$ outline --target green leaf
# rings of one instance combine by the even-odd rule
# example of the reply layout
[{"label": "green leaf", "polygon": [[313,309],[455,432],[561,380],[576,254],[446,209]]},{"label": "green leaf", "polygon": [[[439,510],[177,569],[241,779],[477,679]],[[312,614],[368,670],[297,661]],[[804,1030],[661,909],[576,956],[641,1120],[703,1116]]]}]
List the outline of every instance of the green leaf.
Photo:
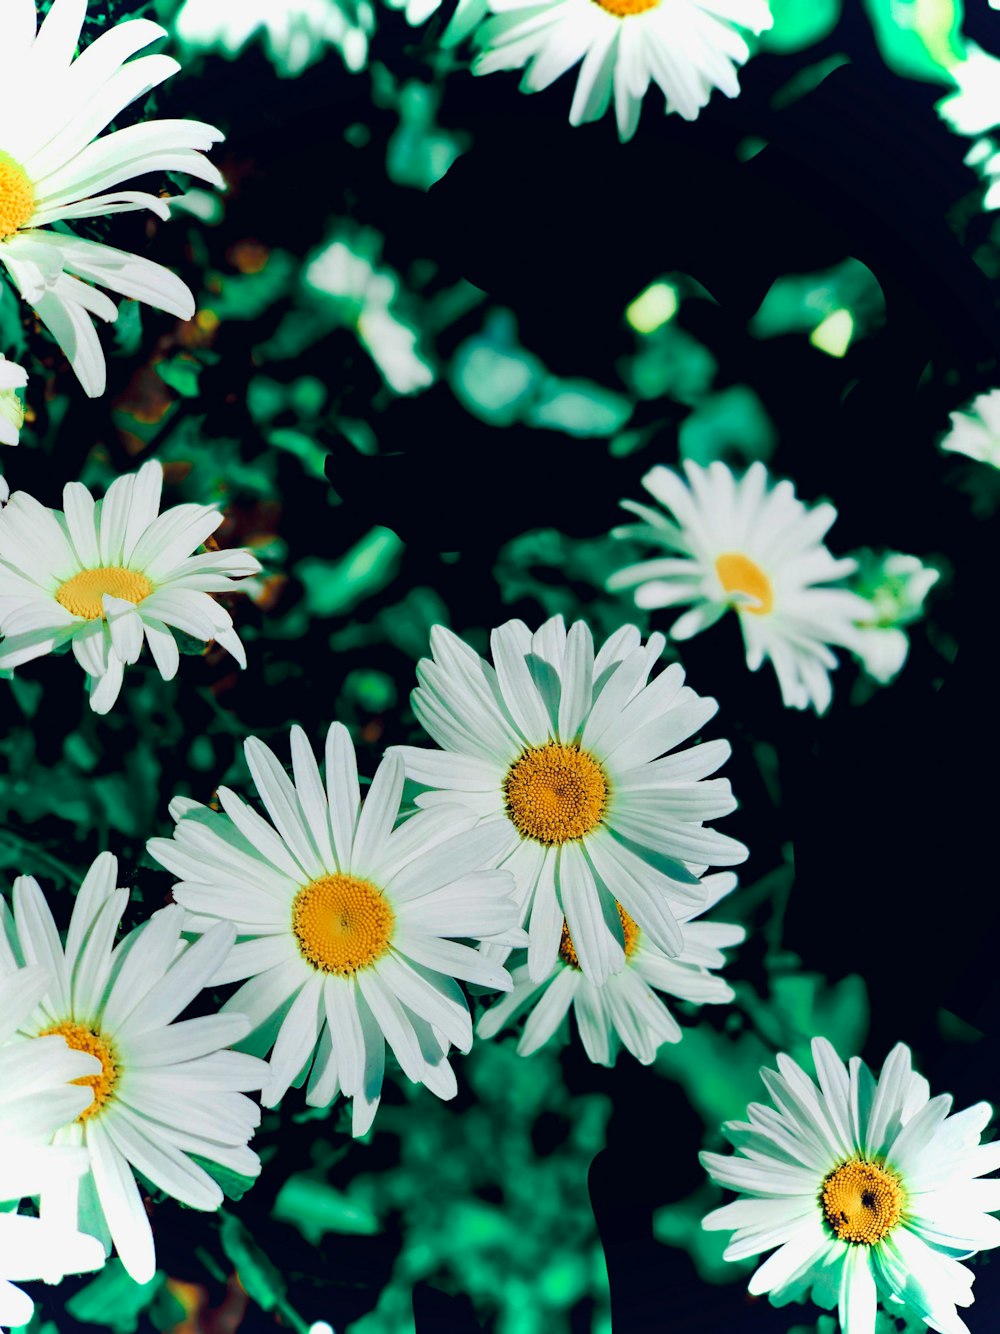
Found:
[{"label": "green leaf", "polygon": [[233,1201],[239,1201],[256,1183],[257,1178],[244,1176],[212,1161],[191,1153],[190,1158],[218,1183],[226,1197]]},{"label": "green leaf", "polygon": [[798,51],[814,44],[832,32],[840,18],[841,0],[785,0],[770,0],[770,6],[774,21],[772,28],[761,35],[760,44],[762,49],[782,53]]},{"label": "green leaf", "polygon": [[965,50],[961,32],[964,13],[962,0],[864,0],[883,59],[892,70],[907,77],[953,85],[949,70],[964,58]]},{"label": "green leaf", "polygon": [[65,1307],[68,1314],[80,1322],[101,1325],[119,1334],[130,1334],[137,1329],[140,1316],[151,1304],[165,1281],[165,1276],[159,1272],[147,1284],[138,1284],[129,1277],[119,1259],[111,1258],[96,1279],[67,1301]]},{"label": "green leaf", "polygon": [[265,1311],[270,1311],[284,1302],[286,1291],[284,1280],[280,1272],[260,1248],[238,1217],[225,1213],[220,1233],[220,1239],[224,1252],[233,1264],[241,1284],[253,1301]]},{"label": "green leaf", "polygon": [[276,1220],[290,1223],[298,1229],[306,1240],[315,1246],[327,1232],[368,1236],[378,1234],[381,1229],[379,1218],[370,1205],[354,1196],[348,1195],[315,1178],[300,1174],[291,1176],[282,1187],[274,1204],[273,1215]]}]

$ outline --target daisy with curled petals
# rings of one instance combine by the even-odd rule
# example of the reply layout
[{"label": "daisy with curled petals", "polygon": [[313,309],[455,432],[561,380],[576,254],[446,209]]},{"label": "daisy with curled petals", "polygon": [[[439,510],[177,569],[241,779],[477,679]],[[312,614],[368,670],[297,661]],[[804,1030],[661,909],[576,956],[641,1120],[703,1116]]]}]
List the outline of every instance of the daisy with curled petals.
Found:
[{"label": "daisy with curled petals", "polygon": [[27,373],[22,367],[0,355],[0,444],[15,446],[19,443],[19,433],[24,421],[24,407],[18,392],[26,387],[28,379]]},{"label": "daisy with curled petals", "polygon": [[580,64],[569,120],[575,126],[601,118],[613,98],[620,140],[630,140],[637,128],[643,99],[653,81],[665,94],[667,112],[675,111],[693,121],[717,87],[729,98],[740,93],[736,69],[751,53],[739,27],[758,34],[773,23],[766,0],[488,0],[495,16],[484,25],[477,39],[483,49],[472,69],[477,74],[526,67],[521,88],[528,93],[544,89],[573,67]]},{"label": "daisy with curled petals", "polygon": [[670,514],[629,500],[621,503],[642,521],[614,529],[614,535],[654,545],[671,553],[623,568],[607,581],[610,590],[633,589],[636,606],[653,609],[694,603],[670,628],[671,637],[682,641],[713,624],[732,607],[739,616],[750,670],[757,670],[766,657],[774,664],[785,706],[824,713],[833,697],[829,675],[838,662],[829,645],[853,646],[856,625],[871,613],[866,601],[844,588],[830,585],[856,571],[856,560],[834,558],[822,541],[837,515],[830,503],[808,508],[797,499],[791,481],[772,482],[764,465],[755,462],[739,480],[721,461],[703,467],[685,460],[686,481],[672,469],[658,465],[643,477],[643,485]]},{"label": "daisy with curled petals", "polygon": [[675,663],[649,680],[665,642],[656,634],[643,646],[637,628],[628,625],[614,634],[596,655],[590,629],[579,621],[568,630],[558,615],[533,634],[521,621],[510,621],[491,633],[492,666],[442,625],[431,629],[432,660],[420,660],[412,702],[417,718],[441,750],[398,746],[409,777],[431,789],[416,798],[421,807],[459,804],[478,817],[498,839],[497,863],[515,875],[521,918],[529,928],[528,970],[533,981],[546,982],[556,961],[565,919],[583,973],[597,986],[625,968],[625,938],[616,900],[659,949],[674,957],[684,948],[677,914],[702,902],[702,890],[691,864],[729,866],[747,858],[743,844],[704,825],[736,808],[727,779],[706,780],[730,755],[728,742],[716,741],[676,750],[714,715],[718,705],[684,685],[684,671]]},{"label": "daisy with curled petals", "polygon": [[163,476],[161,464],[152,459],[135,474],[117,478],[100,502],[79,482],[65,485],[63,513],[46,508],[25,492],[14,492],[0,516],[0,668],[11,669],[70,643],[77,661],[90,678],[90,704],[95,713],[107,713],[119,695],[125,666],[137,662],[145,638],[162,678],[169,681],[178,671],[179,651],[170,628],[205,641],[216,641],[246,667],[246,656],[229,614],[211,595],[240,590],[234,580],[258,572],[261,565],[246,550],[208,551],[193,555],[223,521],[222,513],[208,506],[185,503],[158,514]]},{"label": "daisy with curled petals", "polygon": [[220,187],[225,182],[203,152],[224,137],[213,127],[189,120],[153,120],[99,136],[127,107],[180,69],[176,61],[162,54],[130,58],[167,34],[151,20],[136,19],[111,26],[75,58],[88,0],[56,0],[39,27],[35,0],[4,0],[0,12],[0,260],[13,284],[60,345],[89,397],[104,393],[107,368],[92,318],[115,321],[118,307],[100,288],[133,298],[187,320],[195,313],[194,297],[184,283],[169,270],[142,257],[78,236],[58,224],[145,209],[166,220],[170,204],[158,195],[119,187],[146,174],[180,171]]},{"label": "daisy with curled petals", "polygon": [[[70,1119],[83,1113],[94,1097],[86,1081],[100,1071],[99,1062],[90,1054],[70,1048],[58,1034],[30,1042],[15,1039],[17,1027],[28,1019],[49,986],[51,975],[42,967],[24,967],[0,977],[0,1055],[5,1075],[0,1087],[0,1201],[10,1204],[39,1194],[66,1177],[79,1178],[86,1169],[86,1156],[81,1150],[53,1147],[49,1142],[56,1131]],[[34,1304],[14,1283],[41,1280],[57,1283],[66,1275],[100,1269],[106,1257],[98,1240],[49,1221],[0,1210],[0,1327],[21,1326],[30,1320]]]},{"label": "daisy with curled petals", "polygon": [[223,1201],[222,1190],[192,1155],[247,1177],[259,1174],[260,1162],[247,1145],[260,1119],[260,1108],[243,1093],[260,1088],[267,1070],[262,1061],[227,1049],[246,1035],[250,1023],[240,1014],[211,1015],[175,1022],[221,966],[234,941],[233,928],[221,923],[190,946],[181,940],[185,911],[176,904],[160,910],[114,947],[115,934],[129,899],[129,890],[116,888],[117,860],[107,852],[97,857],[79,888],[64,946],[41,889],[32,877],[20,877],[14,883],[13,916],[0,899],[0,977],[26,962],[46,964],[52,982],[30,1015],[18,1027],[22,1037],[43,1041],[58,1033],[72,1050],[96,1056],[100,1070],[86,1078],[93,1097],[57,1131],[53,1142],[85,1149],[88,1169],[79,1186],[70,1179],[46,1184],[41,1193],[41,1217],[76,1227],[98,1239],[106,1255],[114,1245],[127,1272],[138,1284],[150,1281],[156,1269],[153,1235],[133,1169],[169,1195],[192,1208],[215,1211]]},{"label": "daisy with curled petals", "polygon": [[899,1043],[889,1055],[877,1080],[856,1056],[845,1067],[825,1038],[812,1041],[816,1082],[786,1055],[778,1055],[778,1072],[760,1071],[774,1105],[750,1104],[747,1123],[731,1122],[722,1128],[737,1150],[732,1156],[702,1153],[702,1162],[713,1179],[745,1197],[707,1215],[704,1227],[734,1232],[724,1258],[735,1260],[774,1251],[749,1280],[751,1294],[769,1293],[774,1305],[808,1297],[826,1309],[838,1308],[843,1334],[874,1334],[879,1299],[892,1314],[913,1316],[941,1334],[969,1334],[955,1307],[971,1305],[973,1273],[958,1261],[1000,1243],[1000,1222],[989,1215],[1000,1208],[1000,1179],[981,1179],[1000,1165],[1000,1142],[979,1144],[993,1110],[986,1102],[952,1115],[950,1095],[930,1097],[928,1082],[912,1070],[910,1049]]},{"label": "daisy with curled petals", "polygon": [[651,1064],[661,1043],[680,1041],[684,1032],[656,993],[661,992],[694,1004],[721,1003],[733,999],[732,987],[709,970],[725,965],[724,947],[740,943],[746,934],[741,926],[693,920],[736,887],[736,876],[727,873],[705,877],[701,886],[704,895],[701,906],[679,915],[684,941],[682,952],[672,959],[651,942],[619,903],[618,908],[624,935],[625,969],[597,988],[583,974],[569,928],[564,922],[556,967],[547,982],[533,982],[525,965],[511,971],[515,989],[490,1007],[480,1018],[476,1035],[491,1038],[528,1006],[532,1007],[517,1047],[520,1055],[530,1055],[550,1039],[572,1005],[579,1033],[590,1061],[612,1067],[621,1044],[643,1064]]},{"label": "daisy with curled petals", "polygon": [[408,1078],[446,1099],[456,1094],[456,1078],[446,1058],[450,1043],[467,1052],[473,1039],[469,1009],[456,977],[494,989],[510,989],[509,974],[455,938],[489,939],[508,945],[522,944],[510,874],[485,868],[497,857],[497,831],[470,829],[475,821],[455,806],[410,818],[396,830],[404,772],[398,757],[384,759],[362,805],[354,748],[344,726],[334,723],[327,734],[324,784],[309,742],[298,726],[290,732],[294,783],[270,749],[254,737],[244,744],[248,766],[271,825],[225,786],[217,792],[223,814],[183,799],[170,806],[177,823],[173,839],[155,838],[147,846],[152,856],[181,879],[173,896],[191,912],[187,930],[205,930],[220,920],[233,923],[241,939],[214,981],[247,980],[224,1007],[250,1016],[262,1049],[273,1048],[263,1102],[274,1107],[292,1085],[308,1079],[307,1103],[327,1107],[339,1091],[353,1100],[353,1134],[364,1134],[374,1119],[381,1093],[386,1042]]}]

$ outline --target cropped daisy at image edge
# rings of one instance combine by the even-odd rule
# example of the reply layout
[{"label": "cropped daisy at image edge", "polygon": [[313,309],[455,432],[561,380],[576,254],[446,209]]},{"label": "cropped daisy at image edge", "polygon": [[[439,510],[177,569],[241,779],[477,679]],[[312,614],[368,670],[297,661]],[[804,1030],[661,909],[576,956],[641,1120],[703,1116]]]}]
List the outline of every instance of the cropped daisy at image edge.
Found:
[{"label": "cropped daisy at image edge", "polygon": [[162,464],[151,459],[135,474],[115,478],[100,502],[81,483],[71,482],[63,490],[63,512],[48,509],[25,492],[14,492],[0,514],[0,669],[10,670],[68,645],[89,679],[90,706],[95,713],[106,714],[118,699],[126,667],[137,663],[145,641],[163,680],[174,678],[181,657],[172,630],[205,642],[215,641],[245,667],[246,655],[229,613],[212,595],[240,591],[238,580],[259,572],[260,564],[246,549],[208,550],[193,555],[224,520],[214,507],[187,503],[159,512],[163,479]]},{"label": "cropped daisy at image edge", "polygon": [[117,188],[136,177],[176,170],[222,188],[224,178],[203,153],[224,137],[215,127],[191,120],[152,120],[101,134],[129,105],[178,71],[179,64],[162,53],[131,58],[168,33],[146,17],[111,26],[76,55],[89,0],[55,0],[38,29],[36,0],[3,0],[0,10],[0,261],[13,285],[61,347],[88,396],[101,396],[106,386],[106,362],[93,320],[116,321],[119,309],[101,287],[188,320],[196,313],[193,294],[172,271],[145,258],[75,234],[64,224],[143,209],[166,221],[170,215],[169,200],[151,192]]},{"label": "cropped daisy at image edge", "polygon": [[827,1039],[812,1041],[815,1081],[788,1055],[777,1055],[777,1071],[760,1070],[773,1106],[751,1103],[747,1122],[728,1122],[721,1128],[736,1150],[730,1156],[705,1151],[700,1158],[711,1178],[741,1197],[704,1217],[704,1228],[733,1232],[723,1258],[733,1261],[772,1252],[749,1279],[750,1295],[768,1294],[774,1306],[810,1298],[823,1309],[837,1311],[844,1334],[874,1334],[879,1302],[890,1314],[907,1315],[944,1334],[970,1334],[955,1308],[972,1305],[974,1272],[959,1261],[1000,1244],[1000,1179],[986,1176],[1000,1167],[1000,1141],[979,1143],[994,1111],[985,1101],[953,1114],[951,1095],[931,1096],[928,1081],[913,1070],[910,1049],[899,1043],[887,1058],[877,1079],[857,1056],[844,1063]]}]

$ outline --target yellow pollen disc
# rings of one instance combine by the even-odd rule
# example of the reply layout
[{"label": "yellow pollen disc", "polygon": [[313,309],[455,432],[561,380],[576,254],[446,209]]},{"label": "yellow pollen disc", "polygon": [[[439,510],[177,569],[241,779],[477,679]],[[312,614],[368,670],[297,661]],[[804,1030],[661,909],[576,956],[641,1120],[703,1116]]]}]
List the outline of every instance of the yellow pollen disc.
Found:
[{"label": "yellow pollen disc", "polygon": [[852,1160],[840,1166],[827,1176],[823,1184],[822,1203],[826,1219],[836,1236],[843,1241],[855,1244],[873,1245],[883,1240],[900,1221],[904,1202],[904,1193],[898,1177],[878,1164],[862,1160]]},{"label": "yellow pollen disc", "polygon": [[602,9],[616,17],[623,18],[642,13],[655,8],[660,4],[662,0],[594,0]]},{"label": "yellow pollen disc", "polygon": [[553,743],[526,750],[509,769],[504,784],[507,813],[521,835],[551,846],[584,837],[599,824],[607,804],[608,784],[603,770],[590,754],[578,747]]},{"label": "yellow pollen disc", "polygon": [[153,590],[153,585],[145,575],[139,572],[113,566],[83,570],[62,584],[55,594],[56,600],[72,614],[88,620],[104,618],[102,598],[105,593],[139,605]]},{"label": "yellow pollen disc", "polygon": [[38,1037],[61,1033],[70,1049],[88,1052],[99,1060],[102,1068],[99,1074],[79,1078],[71,1082],[77,1085],[90,1087],[93,1091],[93,1100],[76,1119],[80,1124],[98,1114],[106,1103],[112,1098],[120,1073],[115,1053],[111,1043],[96,1030],[70,1021],[45,1029]]},{"label": "yellow pollen disc", "polygon": [[757,605],[740,604],[739,610],[758,615],[766,615],[772,611],[774,603],[772,585],[767,577],[757,564],[741,553],[725,553],[716,559],[716,571],[723,588],[728,592],[739,592],[748,594],[757,600]]},{"label": "yellow pollen disc", "polygon": [[0,240],[7,239],[27,224],[35,211],[35,198],[33,185],[23,167],[7,154],[0,151]]},{"label": "yellow pollen disc", "polygon": [[292,908],[292,929],[302,956],[318,971],[349,976],[369,966],[387,952],[393,933],[394,915],[388,902],[379,890],[369,882],[349,875],[335,874],[319,878],[302,888],[295,897]]},{"label": "yellow pollen disc", "polygon": [[[633,954],[638,945],[641,932],[638,926],[617,900],[616,905],[624,936],[624,952],[627,958]],[[579,969],[580,965],[567,923],[564,919],[559,950],[559,956],[565,963],[574,968]]]}]

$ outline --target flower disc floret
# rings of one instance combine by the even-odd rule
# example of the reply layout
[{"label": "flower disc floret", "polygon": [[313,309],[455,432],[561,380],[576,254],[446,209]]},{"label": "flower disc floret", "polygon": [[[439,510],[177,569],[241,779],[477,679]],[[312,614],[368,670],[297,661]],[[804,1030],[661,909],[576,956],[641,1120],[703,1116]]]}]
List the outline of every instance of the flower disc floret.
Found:
[{"label": "flower disc floret", "polygon": [[608,781],[599,763],[581,747],[550,743],[544,746],[528,748],[511,766],[504,783],[506,806],[511,821],[523,836],[547,845],[557,845],[583,837],[593,831],[601,821],[608,800]]},{"label": "flower disc floret", "polygon": [[[627,961],[634,954],[639,944],[641,932],[636,923],[616,900],[616,906],[624,937],[624,953]],[[565,964],[580,971],[580,964],[568,924],[564,918],[559,948],[559,957]]]},{"label": "flower disc floret", "polygon": [[643,13],[656,8],[661,4],[663,0],[593,0],[602,9],[618,18],[623,18]]},{"label": "flower disc floret", "polygon": [[71,1050],[84,1052],[94,1057],[101,1063],[100,1072],[72,1080],[74,1084],[89,1087],[92,1091],[93,1099],[83,1110],[77,1119],[79,1123],[85,1122],[98,1114],[114,1096],[119,1077],[119,1063],[112,1041],[95,1028],[69,1021],[44,1028],[38,1036],[61,1035]]},{"label": "flower disc floret", "polygon": [[34,212],[35,202],[34,188],[24,168],[7,153],[0,151],[0,241],[5,240],[26,225]]},{"label": "flower disc floret", "polygon": [[138,605],[153,592],[153,584],[144,574],[117,566],[104,566],[81,571],[60,585],[55,595],[57,601],[72,614],[87,620],[107,619],[103,598],[106,594]]},{"label": "flower disc floret", "polygon": [[301,954],[317,971],[348,977],[372,965],[388,951],[393,933],[394,915],[388,902],[379,889],[368,881],[351,875],[334,874],[318,878],[298,892],[292,907],[292,928]]},{"label": "flower disc floret", "polygon": [[826,1221],[839,1239],[854,1244],[871,1246],[883,1240],[901,1220],[905,1197],[899,1177],[878,1164],[861,1159],[854,1159],[841,1165],[829,1174],[823,1183],[822,1200]]}]

